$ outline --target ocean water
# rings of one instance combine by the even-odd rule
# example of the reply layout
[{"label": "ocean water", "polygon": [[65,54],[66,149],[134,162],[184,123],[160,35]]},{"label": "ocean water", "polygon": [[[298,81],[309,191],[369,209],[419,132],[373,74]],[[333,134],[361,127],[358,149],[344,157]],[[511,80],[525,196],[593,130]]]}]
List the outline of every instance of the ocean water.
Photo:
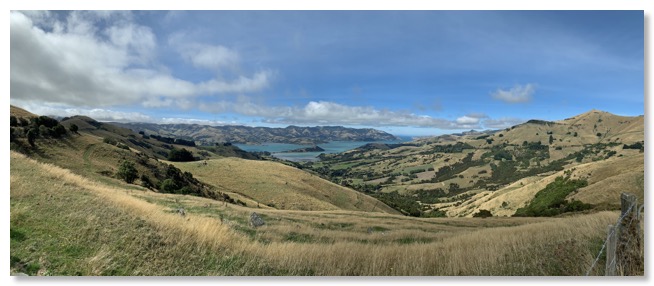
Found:
[{"label": "ocean water", "polygon": [[320,159],[316,158],[322,153],[338,153],[354,149],[369,143],[381,143],[394,144],[410,141],[410,138],[404,137],[399,137],[403,140],[395,141],[332,141],[327,143],[317,144],[317,145],[326,151],[319,152],[279,153],[284,151],[288,151],[296,149],[310,147],[310,145],[287,144],[283,143],[266,143],[258,145],[238,144],[233,144],[246,152],[270,152],[275,157],[286,160],[293,161],[316,161]]}]

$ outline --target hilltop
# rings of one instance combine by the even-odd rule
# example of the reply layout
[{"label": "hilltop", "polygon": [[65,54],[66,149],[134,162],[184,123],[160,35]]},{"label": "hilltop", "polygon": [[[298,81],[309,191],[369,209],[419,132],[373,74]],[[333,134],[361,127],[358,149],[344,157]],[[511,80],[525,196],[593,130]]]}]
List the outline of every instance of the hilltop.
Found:
[{"label": "hilltop", "polygon": [[559,177],[586,181],[589,185],[566,197],[567,202],[579,201],[597,209],[614,209],[619,202],[620,191],[631,191],[643,197],[644,163],[644,116],[631,117],[619,116],[606,112],[593,110],[575,117],[557,121],[530,120],[522,124],[501,130],[444,135],[400,144],[369,144],[358,149],[338,154],[324,154],[319,162],[308,162],[303,166],[317,172],[336,183],[354,188],[379,199],[407,214],[418,216],[471,216],[482,210],[488,210],[494,215],[511,216],[520,208],[527,207],[537,193]]},{"label": "hilltop", "polygon": [[112,123],[118,126],[129,128],[136,132],[145,132],[145,134],[159,134],[157,135],[191,139],[202,145],[210,145],[223,142],[251,144],[272,143],[288,143],[306,145],[313,145],[333,141],[389,141],[400,140],[395,136],[382,131],[368,128],[363,129],[349,128],[338,126],[322,126],[308,127],[290,126],[283,128],[255,127],[230,125],[222,126],[216,126],[192,124],[165,124],[143,123]]},{"label": "hilltop", "polygon": [[[510,144],[517,134],[529,134],[555,123],[535,121],[497,132],[461,134],[401,144],[370,144],[349,152],[322,156],[323,161],[304,165],[222,156],[218,151],[239,155],[229,144],[220,144],[204,150],[187,139],[142,134],[85,117],[64,118],[61,122],[48,117],[25,114],[12,107],[10,167],[10,203],[11,271],[37,275],[442,275],[586,275],[603,275],[604,267],[587,268],[593,263],[606,235],[606,225],[615,222],[619,214],[614,210],[617,193],[628,190],[643,196],[643,141],[639,141],[638,118],[615,119],[604,114],[596,127],[576,126],[575,134],[558,133],[568,130],[542,129],[561,141]],[[535,194],[555,183],[583,186],[565,197],[576,209],[592,203],[592,208],[555,218],[537,217],[509,217],[535,200]],[[132,162],[139,175],[131,184],[119,176],[122,162]],[[191,152],[194,162],[174,162],[163,160],[184,150]],[[561,144],[578,136],[589,142],[575,147]],[[483,219],[465,218],[487,209],[495,217]],[[589,136],[585,130],[610,130],[605,138]],[[255,213],[265,224],[257,227],[250,222]],[[623,125],[625,131],[601,123]],[[404,216],[399,213],[440,218]],[[637,260],[644,261],[641,248]]]},{"label": "hilltop", "polygon": [[[198,146],[191,140],[140,133],[108,123],[99,122],[86,116],[76,116],[64,118],[60,122],[46,116],[33,115],[24,123],[12,123],[12,148],[39,160],[65,168],[83,176],[137,189],[141,186],[147,190],[166,193],[190,194],[246,206],[279,209],[302,210],[351,210],[396,213],[393,209],[368,196],[334,184],[319,177],[278,162],[265,162],[257,155],[246,152],[231,144],[227,143],[210,146]],[[121,181],[120,172],[123,161],[132,164],[137,176],[128,185]],[[62,135],[55,136],[44,126],[40,126],[41,120],[63,130]],[[37,130],[33,146],[27,142],[26,133],[30,130]],[[185,163],[172,161],[192,161]],[[21,109],[11,107],[17,111]]]}]

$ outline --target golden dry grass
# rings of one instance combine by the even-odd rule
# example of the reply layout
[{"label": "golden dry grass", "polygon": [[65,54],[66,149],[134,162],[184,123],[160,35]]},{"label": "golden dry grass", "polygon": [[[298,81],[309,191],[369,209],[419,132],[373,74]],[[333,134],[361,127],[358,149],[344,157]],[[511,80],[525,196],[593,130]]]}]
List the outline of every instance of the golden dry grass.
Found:
[{"label": "golden dry grass", "polygon": [[589,185],[568,196],[568,198],[596,205],[603,209],[619,209],[620,201],[619,197],[622,192],[630,192],[635,194],[642,200],[644,196],[644,156],[636,151],[627,150],[622,157],[614,157],[604,160],[569,166],[564,170],[545,176],[536,176],[524,178],[508,185],[496,191],[482,191],[459,205],[455,205],[451,203],[434,204],[434,206],[446,211],[449,216],[463,216],[470,217],[481,209],[489,210],[496,216],[512,216],[517,209],[526,206],[534,197],[536,193],[543,189],[557,177],[564,176],[566,171],[570,171],[572,178],[576,179],[580,178],[588,180]]},{"label": "golden dry grass", "polygon": [[[605,233],[605,226],[617,218],[616,212],[605,212],[571,217],[550,219],[514,218],[474,219],[419,219],[387,214],[339,211],[316,212],[257,210],[267,217],[267,228],[255,229],[253,238],[238,231],[243,225],[237,218],[250,213],[252,209],[231,206],[221,207],[219,203],[204,198],[161,194],[113,188],[85,178],[58,167],[36,162],[12,151],[11,165],[22,164],[24,169],[12,168],[11,180],[12,204],[20,202],[35,193],[29,191],[30,183],[22,173],[31,168],[34,179],[57,182],[56,192],[79,191],[98,198],[129,216],[145,220],[161,238],[165,250],[149,254],[152,259],[188,263],[198,259],[215,259],[237,265],[237,269],[228,271],[213,269],[197,269],[197,273],[212,275],[226,273],[238,275],[268,275],[272,274],[299,275],[583,275],[592,262]],[[115,264],[113,249],[99,247],[90,258],[79,263],[87,265],[84,274],[104,273],[103,269]],[[171,207],[157,202],[174,199],[190,208],[185,218],[172,212]],[[222,223],[211,212],[203,213],[196,208],[206,204],[207,209],[220,211],[234,223]],[[303,242],[286,239],[291,232],[304,233],[313,239]],[[161,273],[151,268],[140,268],[141,274]],[[12,208],[12,217],[29,210]],[[66,216],[75,209],[62,210],[61,216]],[[416,241],[397,241],[404,237],[410,237]],[[366,228],[376,226],[374,233],[368,233]],[[170,275],[180,273],[166,267]],[[88,203],[98,204],[98,200],[88,199]],[[98,225],[91,218],[88,225]],[[318,227],[321,223],[327,225],[323,230]],[[599,268],[594,274],[602,274]],[[126,230],[114,229],[117,233]],[[337,224],[345,225],[341,230]],[[201,253],[195,257],[190,253]]]},{"label": "golden dry grass", "polygon": [[37,117],[38,116],[26,110],[16,106],[10,105],[10,115],[13,116],[20,118],[20,117],[27,118],[33,117]]},{"label": "golden dry grass", "polygon": [[201,162],[173,163],[182,170],[190,172],[198,179],[225,191],[239,194],[254,201],[279,209],[290,210],[351,210],[396,213],[398,212],[375,199],[368,196],[325,180],[319,177],[286,165],[274,162],[248,160],[237,158],[208,159],[206,165]]}]

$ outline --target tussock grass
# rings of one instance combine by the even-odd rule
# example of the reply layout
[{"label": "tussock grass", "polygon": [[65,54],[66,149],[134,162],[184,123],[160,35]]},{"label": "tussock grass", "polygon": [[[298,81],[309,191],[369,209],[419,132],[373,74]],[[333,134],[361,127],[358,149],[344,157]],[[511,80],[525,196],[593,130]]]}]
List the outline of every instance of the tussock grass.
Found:
[{"label": "tussock grass", "polygon": [[[256,229],[247,226],[247,217],[254,209],[226,205],[203,198],[124,189],[89,180],[62,168],[36,162],[12,151],[11,156],[11,197],[12,265],[16,271],[33,270],[28,274],[83,275],[583,275],[591,264],[605,234],[606,225],[615,221],[618,213],[606,212],[561,218],[421,219],[388,214],[347,211],[286,211],[265,209],[257,210],[266,219],[266,226]],[[172,212],[179,205],[189,210],[185,217]],[[602,274],[603,267],[598,267],[592,274]]]}]

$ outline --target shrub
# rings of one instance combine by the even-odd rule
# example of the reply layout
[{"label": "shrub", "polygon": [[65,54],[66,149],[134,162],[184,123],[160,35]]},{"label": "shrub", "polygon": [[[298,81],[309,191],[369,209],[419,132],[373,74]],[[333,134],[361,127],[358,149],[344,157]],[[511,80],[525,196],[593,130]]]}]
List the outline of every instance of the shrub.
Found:
[{"label": "shrub", "polygon": [[20,126],[28,126],[30,121],[25,118],[21,117],[22,118],[18,118],[18,122]]},{"label": "shrub", "polygon": [[116,145],[118,143],[115,139],[107,137],[103,139],[103,142],[111,145]]},{"label": "shrub", "polygon": [[28,143],[33,147],[35,147],[35,142],[36,138],[38,135],[38,130],[36,129],[30,129],[29,131],[28,129],[26,136],[27,134]]},{"label": "shrub", "polygon": [[116,147],[126,150],[129,150],[129,147],[126,145],[122,143],[118,143],[117,142]]},{"label": "shrub", "polygon": [[132,184],[138,176],[138,172],[134,166],[134,163],[127,161],[123,161],[119,167],[118,171],[116,174],[117,178],[122,179],[126,182]]},{"label": "shrub", "polygon": [[77,125],[73,124],[71,124],[69,128],[70,131],[74,133],[77,133],[79,128],[78,127]]},{"label": "shrub", "polygon": [[50,129],[44,125],[40,125],[38,128],[38,134],[42,136],[43,137],[49,137],[51,133],[51,129]]},{"label": "shrub", "polygon": [[16,117],[14,116],[10,116],[10,126],[14,127],[18,126],[18,121]]},{"label": "shrub", "polygon": [[47,116],[40,116],[32,119],[33,124],[37,126],[41,126],[42,125],[48,128],[52,128],[58,125],[60,123],[55,119],[51,118]]},{"label": "shrub", "polygon": [[172,193],[176,192],[179,188],[173,179],[165,179],[160,185],[160,190],[166,193]]},{"label": "shrub", "polygon": [[144,174],[140,176],[141,184],[141,185],[146,188],[150,189],[154,187],[154,186],[149,177]]},{"label": "shrub", "polygon": [[513,156],[508,151],[504,150],[500,150],[494,155],[493,159],[496,160],[512,160]]},{"label": "shrub", "polygon": [[62,136],[66,134],[67,132],[65,128],[65,127],[60,124],[57,124],[56,126],[52,128],[52,132],[51,132],[53,136],[57,138]]},{"label": "shrub", "polygon": [[488,210],[482,209],[480,209],[477,213],[473,214],[473,217],[482,217],[480,218],[492,217],[492,213]]}]

